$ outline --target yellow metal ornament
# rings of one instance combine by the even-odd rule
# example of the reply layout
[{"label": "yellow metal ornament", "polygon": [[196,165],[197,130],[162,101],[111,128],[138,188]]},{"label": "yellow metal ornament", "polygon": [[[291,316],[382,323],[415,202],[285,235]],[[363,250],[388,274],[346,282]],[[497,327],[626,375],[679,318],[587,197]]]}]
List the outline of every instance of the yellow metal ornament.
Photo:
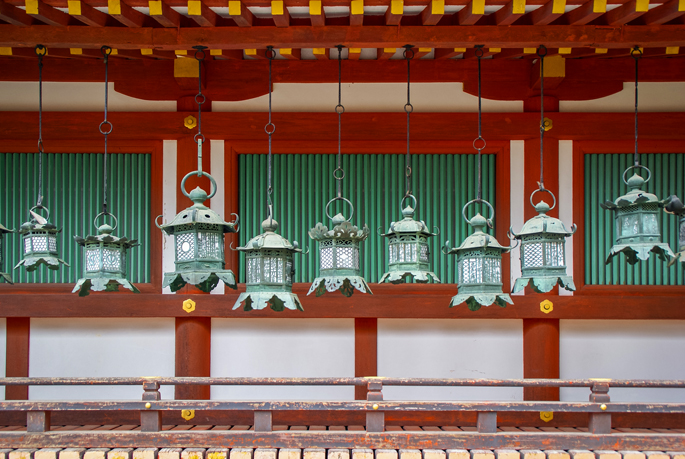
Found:
[{"label": "yellow metal ornament", "polygon": [[547,314],[553,311],[553,303],[549,300],[545,300],[540,303],[540,309],[543,313]]},{"label": "yellow metal ornament", "polygon": [[181,414],[182,418],[188,421],[194,418],[195,416],[195,410],[182,410]]},{"label": "yellow metal ornament", "polygon": [[197,120],[194,116],[190,115],[185,118],[184,119],[184,126],[189,129],[193,129],[198,126],[197,125]]},{"label": "yellow metal ornament", "polygon": [[188,300],[183,301],[182,307],[185,312],[190,313],[194,311],[196,307],[196,303],[191,299],[186,299]]},{"label": "yellow metal ornament", "polygon": [[550,422],[552,419],[553,421],[553,412],[540,412],[540,419],[545,422]]}]

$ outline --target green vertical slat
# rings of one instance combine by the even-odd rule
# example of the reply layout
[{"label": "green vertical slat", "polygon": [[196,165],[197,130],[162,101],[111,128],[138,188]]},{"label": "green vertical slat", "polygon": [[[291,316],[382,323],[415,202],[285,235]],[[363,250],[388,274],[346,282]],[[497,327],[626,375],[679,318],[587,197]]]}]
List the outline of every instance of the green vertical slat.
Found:
[{"label": "green vertical slat", "polygon": [[[670,268],[653,254],[647,262],[640,262],[632,266],[627,264],[623,255],[616,256],[608,266],[604,262],[614,240],[614,212],[604,211],[598,204],[606,200],[614,200],[628,191],[627,186],[623,183],[622,174],[627,167],[633,164],[633,154],[594,154],[585,156],[585,217],[586,227],[585,250],[585,279],[587,284],[605,285],[680,285],[684,282],[682,270],[677,264]],[[672,194],[685,197],[685,189],[683,177],[685,173],[685,154],[642,154],[640,163],[649,167],[652,173],[652,178],[645,186],[645,191],[656,194],[659,199],[663,199]],[[674,251],[678,248],[677,234],[678,228],[677,219],[663,212],[659,212],[659,220],[663,242],[668,243]]]},{"label": "green vertical slat", "polygon": [[[73,239],[75,235],[94,234],[93,219],[102,210],[103,154],[43,154],[43,204],[50,209],[50,221],[63,230],[57,238],[61,257],[70,264],[70,268],[63,266],[57,271],[48,270],[44,265],[30,274],[23,267],[12,271],[14,281],[22,283],[74,283],[82,274],[82,250]],[[132,281],[139,283],[149,282],[150,250],[149,246],[151,166],[150,155],[127,154],[123,155],[110,155],[109,173],[110,181],[110,210],[120,219],[116,235],[139,239],[143,246],[132,249],[129,255],[129,270]],[[5,197],[0,204],[0,219],[6,226],[16,229],[29,218],[28,210],[36,204],[38,181],[38,154],[0,153],[0,190]],[[20,260],[23,253],[20,234],[12,234],[7,237],[6,266],[10,270]]]}]

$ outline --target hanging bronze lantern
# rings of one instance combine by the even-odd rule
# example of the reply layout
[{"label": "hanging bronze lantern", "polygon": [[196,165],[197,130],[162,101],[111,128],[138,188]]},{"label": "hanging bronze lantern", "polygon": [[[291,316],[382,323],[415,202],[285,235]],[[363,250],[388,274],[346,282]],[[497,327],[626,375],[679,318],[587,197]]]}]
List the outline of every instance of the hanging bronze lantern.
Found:
[{"label": "hanging bronze lantern", "polygon": [[278,222],[272,218],[272,207],[269,205],[269,217],[262,222],[263,233],[249,240],[244,246],[236,249],[246,253],[246,292],[241,293],[233,308],[237,309],[244,302],[243,310],[247,311],[263,309],[268,306],[275,311],[281,311],[285,309],[304,310],[297,295],[292,293],[292,284],[295,271],[293,260],[293,254],[302,252],[296,240],[291,244],[287,239],[276,233]]},{"label": "hanging bronze lantern", "polygon": [[8,283],[13,284],[12,279],[9,273],[4,272],[4,235],[8,233],[14,233],[14,231],[7,228],[0,224],[0,278],[4,279]]},{"label": "hanging bronze lantern", "polygon": [[[141,293],[127,278],[127,250],[139,245],[136,240],[131,240],[125,237],[120,238],[111,234],[117,227],[116,218],[111,214],[107,214],[103,212],[95,218],[94,224],[98,231],[98,235],[90,235],[84,238],[75,235],[75,240],[84,250],[84,277],[78,280],[72,292],[79,292],[79,296],[87,296],[91,291],[118,291],[119,285],[136,293]],[[99,217],[108,215],[113,218],[115,222],[113,227],[107,224],[103,224],[98,227],[95,223]]]},{"label": "hanging bronze lantern", "polygon": [[[40,265],[45,264],[50,270],[58,270],[61,264],[69,265],[63,260],[59,256],[57,236],[61,231],[61,229],[57,229],[55,225],[49,222],[49,210],[43,206],[35,206],[29,212],[31,216],[30,220],[22,224],[18,232],[22,236],[23,246],[23,258],[13,269],[24,266],[28,272],[35,271]],[[33,211],[43,209],[47,214],[46,218]]]},{"label": "hanging bronze lantern", "polygon": [[[466,204],[462,211],[463,218],[474,228],[474,232],[464,240],[458,248],[451,248],[448,240],[443,248],[443,254],[456,254],[458,270],[458,294],[453,297],[450,303],[450,308],[465,302],[469,309],[476,312],[482,306],[489,306],[494,303],[501,307],[506,307],[506,303],[513,304],[510,296],[502,292],[502,254],[510,251],[514,247],[503,247],[496,239],[485,232],[486,226],[492,227],[492,220],[494,216],[494,208],[486,201],[477,199]],[[469,222],[465,212],[468,205],[479,202],[487,205],[491,213],[490,220],[477,213]]]},{"label": "hanging bronze lantern", "polygon": [[[538,293],[550,292],[557,283],[568,290],[574,291],[575,287],[572,276],[567,275],[565,257],[565,238],[570,236],[576,231],[576,227],[572,224],[572,231],[568,230],[561,220],[547,215],[550,210],[556,207],[556,199],[553,193],[544,187],[544,159],[543,148],[545,131],[552,128],[550,119],[544,117],[544,59],[547,53],[546,47],[540,46],[536,52],[540,60],[540,97],[541,101],[540,120],[540,179],[538,183],[539,189],[534,191],[530,197],[530,202],[539,214],[525,223],[520,233],[516,234],[510,226],[509,237],[519,240],[521,244],[521,252],[520,259],[522,276],[516,280],[512,290],[513,294],[522,290],[533,280],[533,290]],[[534,195],[541,191],[549,193],[554,203],[551,208],[546,202],[542,201],[535,205],[533,199]]]},{"label": "hanging bronze lantern", "polygon": [[[555,199],[552,207],[542,200],[534,206],[538,214],[525,223],[521,231],[517,234],[510,228],[510,236],[520,241],[521,251],[520,259],[522,276],[516,280],[512,292],[516,293],[524,289],[532,279],[533,284],[532,289],[538,293],[550,292],[557,283],[562,287],[570,291],[576,291],[572,276],[567,275],[565,257],[565,238],[574,234],[577,228],[573,224],[571,230],[567,229],[562,221],[556,218],[548,216],[547,213],[556,206],[556,200],[550,191],[545,189]],[[534,194],[539,190],[535,190],[530,199],[532,204]]]},{"label": "hanging bronze lantern", "polygon": [[[404,219],[398,222],[392,222],[387,233],[381,235],[389,240],[389,269],[380,279],[379,283],[388,282],[396,284],[407,282],[410,278],[419,283],[425,283],[431,281],[439,284],[440,281],[436,274],[430,271],[431,254],[427,239],[437,235],[430,232],[424,222],[415,220],[413,207],[407,205],[402,212]],[[415,206],[417,200],[410,194]]]},{"label": "hanging bronze lantern", "polygon": [[665,206],[665,212],[678,216],[679,222],[679,247],[678,251],[668,264],[669,267],[673,265],[678,261],[684,263],[682,268],[685,268],[685,206],[676,195],[673,195],[668,198],[668,202]]},{"label": "hanging bronze lantern", "polygon": [[328,214],[329,205],[337,200],[342,200],[352,206],[351,202],[343,197],[331,199],[326,207],[326,214],[335,226],[330,230],[320,222],[309,231],[309,236],[314,240],[318,241],[319,251],[319,276],[313,282],[309,290],[308,295],[315,291],[317,297],[323,295],[326,291],[331,292],[338,290],[347,297],[352,296],[355,288],[363,293],[372,293],[366,281],[361,275],[359,256],[360,243],[368,237],[370,230],[365,224],[362,229],[353,225],[349,221],[354,213],[353,209],[349,220],[339,213],[332,217]]}]

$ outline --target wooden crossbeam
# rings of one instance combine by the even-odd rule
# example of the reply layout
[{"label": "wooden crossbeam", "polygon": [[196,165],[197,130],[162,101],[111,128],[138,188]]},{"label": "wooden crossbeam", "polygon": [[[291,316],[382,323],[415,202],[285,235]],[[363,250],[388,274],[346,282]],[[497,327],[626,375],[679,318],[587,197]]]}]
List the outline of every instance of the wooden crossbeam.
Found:
[{"label": "wooden crossbeam", "polygon": [[244,50],[245,57],[249,57],[255,59],[266,59],[266,48],[262,48],[258,49],[254,48],[249,48]]},{"label": "wooden crossbeam", "polygon": [[485,0],[470,0],[468,4],[461,10],[457,13],[456,17],[458,25],[472,25],[476,23],[484,14]]},{"label": "wooden crossbeam", "polygon": [[537,9],[531,12],[527,15],[530,19],[533,25],[547,25],[563,15],[565,11],[566,0],[549,0],[549,1]]},{"label": "wooden crossbeam", "polygon": [[188,16],[192,19],[199,25],[203,27],[215,27],[217,23],[218,15],[212,10],[201,0],[188,0]]},{"label": "wooden crossbeam", "polygon": [[390,0],[390,4],[385,14],[385,25],[399,25],[403,16],[404,6],[404,0]]},{"label": "wooden crossbeam", "polygon": [[299,49],[287,48],[282,48],[278,49],[279,54],[283,57],[290,60],[300,60],[301,58],[301,50]]},{"label": "wooden crossbeam", "polygon": [[364,0],[352,0],[350,4],[350,17],[349,15],[350,26],[359,26],[363,25],[364,9]]},{"label": "wooden crossbeam", "polygon": [[438,23],[442,18],[444,14],[444,9],[445,5],[444,0],[431,0],[421,14],[421,21],[423,25],[434,25]]},{"label": "wooden crossbeam", "polygon": [[414,59],[419,59],[429,54],[432,50],[432,48],[413,48],[414,52]]},{"label": "wooden crossbeam", "polygon": [[248,27],[252,26],[254,18],[253,15],[246,5],[243,4],[241,0],[229,0],[228,4],[229,6],[229,14],[236,24],[240,27]]},{"label": "wooden crossbeam", "polygon": [[348,48],[348,59],[351,60],[359,60],[360,58],[362,48]]},{"label": "wooden crossbeam", "polygon": [[108,0],[108,14],[113,17],[123,24],[129,27],[142,27],[145,23],[147,16],[144,14],[134,9],[122,0]]},{"label": "wooden crossbeam", "polygon": [[622,25],[627,23],[644,14],[649,11],[649,0],[629,0],[628,2],[604,14],[603,18],[608,25]]},{"label": "wooden crossbeam", "polygon": [[651,25],[663,24],[685,15],[685,0],[670,0],[654,8],[643,15],[637,21],[642,24]]},{"label": "wooden crossbeam", "polygon": [[323,9],[322,2],[321,0],[309,0],[309,13],[311,25],[316,27],[325,26],[326,22],[325,13]]},{"label": "wooden crossbeam", "polygon": [[289,27],[290,23],[290,15],[285,5],[283,0],[271,0],[271,12],[272,18],[276,27],[283,28]]},{"label": "wooden crossbeam", "polygon": [[243,60],[244,56],[242,50],[229,50],[215,49],[211,49],[209,54],[216,60]]},{"label": "wooden crossbeam", "polygon": [[564,21],[567,25],[583,25],[587,24],[603,14],[606,13],[606,6],[607,0],[590,0],[577,8],[563,15],[560,20]]},{"label": "wooden crossbeam", "polygon": [[149,15],[164,27],[175,28],[180,27],[181,19],[181,15],[161,0],[151,0],[148,2],[149,8]]},{"label": "wooden crossbeam", "polygon": [[396,53],[397,49],[395,48],[379,48],[378,51],[377,59],[379,60],[383,60],[390,59]]},{"label": "wooden crossbeam", "polygon": [[447,59],[456,57],[465,53],[467,49],[465,48],[436,48],[434,54],[434,59]]},{"label": "wooden crossbeam", "polygon": [[33,19],[31,16],[27,15],[25,11],[19,8],[4,1],[0,1],[0,20],[4,21],[10,24],[17,26],[28,26],[33,24]]},{"label": "wooden crossbeam", "polygon": [[108,15],[96,9],[87,3],[79,0],[68,0],[68,9],[69,15],[77,19],[87,25],[94,27],[106,27],[108,20]]},{"label": "wooden crossbeam", "polygon": [[328,60],[329,58],[329,50],[326,48],[313,48],[313,53],[314,57],[318,60]]},{"label": "wooden crossbeam", "polygon": [[511,0],[495,13],[495,23],[498,25],[510,25],[517,21],[525,12],[525,0]]},{"label": "wooden crossbeam", "polygon": [[64,26],[68,25],[70,19],[69,15],[45,3],[41,0],[26,0],[25,5],[27,14],[49,25],[58,26]]}]

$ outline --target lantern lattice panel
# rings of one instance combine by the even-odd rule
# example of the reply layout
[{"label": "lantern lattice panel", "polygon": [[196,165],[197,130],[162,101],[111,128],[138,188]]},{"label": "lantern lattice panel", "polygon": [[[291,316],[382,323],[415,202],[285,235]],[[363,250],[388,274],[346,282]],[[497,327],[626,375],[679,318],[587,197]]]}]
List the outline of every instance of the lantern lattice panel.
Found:
[{"label": "lantern lattice panel", "polygon": [[[81,252],[82,248],[73,242],[73,235],[93,234],[92,218],[101,211],[103,197],[102,183],[103,155],[74,153],[55,154],[49,153],[43,154],[43,204],[51,210],[50,222],[62,229],[54,242],[59,244],[60,257],[72,265],[70,269],[49,270],[44,266],[31,273],[23,269],[12,270],[12,276],[15,283],[37,282],[42,283],[75,283],[84,271],[85,258]],[[108,176],[109,183],[118,184],[111,192],[109,210],[118,216],[119,222],[117,233],[133,236],[143,244],[132,253],[129,262],[130,280],[135,283],[150,282],[150,234],[152,222],[151,201],[151,154],[113,154],[109,157]],[[0,211],[0,221],[9,228],[18,228],[28,219],[28,210],[35,205],[38,180],[38,154],[14,153],[0,153],[0,195],[4,196]],[[18,234],[14,234],[5,240],[5,268],[11,270],[21,259],[24,247]]]},{"label": "lantern lattice panel", "polygon": [[[622,260],[605,265],[606,255],[614,243],[614,237],[617,230],[614,215],[600,208],[599,203],[612,200],[628,191],[628,187],[622,182],[622,175],[626,168],[633,164],[633,153],[628,154],[586,154],[584,160],[584,241],[576,240],[575,244],[584,243],[585,265],[585,283],[595,285],[683,285],[685,281],[685,271],[679,263],[669,268],[666,263],[659,260],[657,256],[652,256],[648,261],[640,262],[632,266]],[[656,193],[662,200],[672,194],[685,197],[685,153],[641,154],[641,164],[649,168],[653,176],[643,189],[648,192]],[[677,219],[659,209],[654,223],[659,225],[662,235],[662,242],[667,243],[673,251],[678,249],[678,233],[679,229]],[[627,225],[625,229],[629,233],[624,233],[623,225],[620,230],[623,235],[634,234],[634,226]]]}]

